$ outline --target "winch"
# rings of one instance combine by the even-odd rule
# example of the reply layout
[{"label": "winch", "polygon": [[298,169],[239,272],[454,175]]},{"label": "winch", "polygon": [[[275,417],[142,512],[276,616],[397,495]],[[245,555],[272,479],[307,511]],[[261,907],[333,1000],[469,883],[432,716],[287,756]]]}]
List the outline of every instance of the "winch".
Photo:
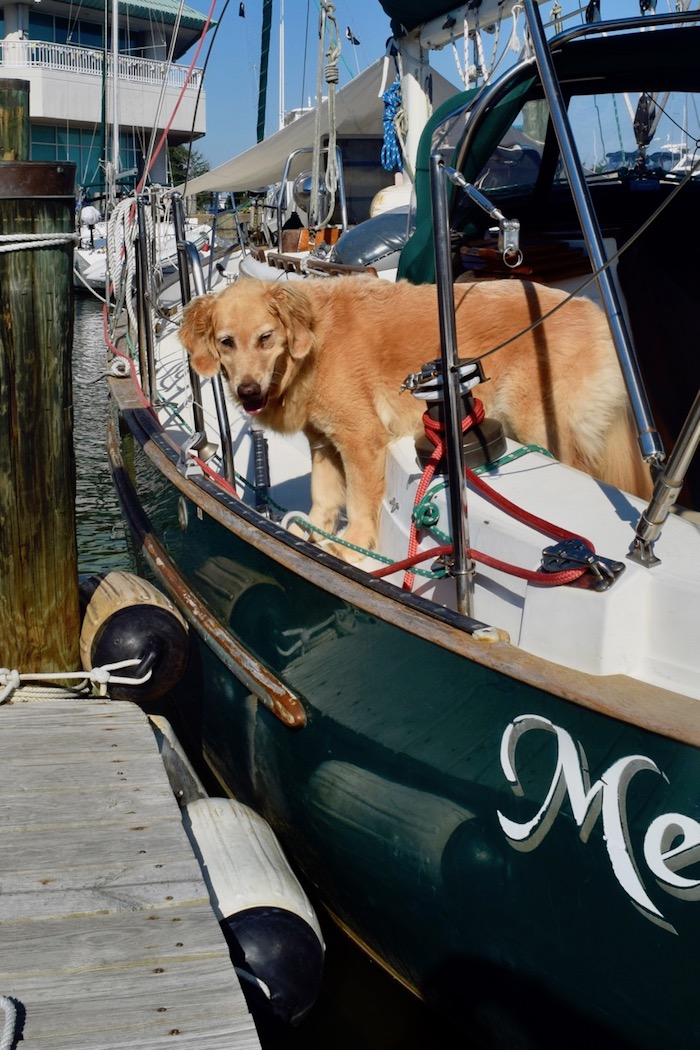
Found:
[{"label": "winch", "polygon": [[[465,467],[473,469],[498,459],[506,452],[506,441],[502,426],[498,421],[485,417],[481,401],[472,397],[472,390],[486,378],[480,361],[476,359],[460,361],[456,370],[459,378],[460,402],[460,417]],[[424,364],[419,372],[410,374],[404,381],[400,390],[408,390],[417,398],[427,402],[426,411],[423,418],[426,431],[444,431],[444,379],[441,359],[435,359]],[[430,459],[436,445],[427,433],[416,441],[416,451],[423,467]],[[442,460],[437,467],[437,472],[446,473],[446,465]]]}]

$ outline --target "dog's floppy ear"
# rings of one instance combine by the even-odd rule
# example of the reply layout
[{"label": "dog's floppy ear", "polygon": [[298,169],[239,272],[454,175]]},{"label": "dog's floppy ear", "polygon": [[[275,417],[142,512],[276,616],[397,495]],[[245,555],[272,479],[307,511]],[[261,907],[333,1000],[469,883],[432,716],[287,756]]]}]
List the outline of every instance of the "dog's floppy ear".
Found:
[{"label": "dog's floppy ear", "polygon": [[277,314],[286,331],[289,355],[294,359],[303,359],[316,345],[314,330],[316,321],[311,299],[299,285],[300,283],[276,284],[270,287],[271,307]]},{"label": "dog's floppy ear", "polygon": [[215,298],[212,294],[194,298],[186,307],[179,333],[179,339],[190,355],[192,366],[196,372],[205,377],[213,376],[219,371],[220,361],[213,335],[213,314]]}]

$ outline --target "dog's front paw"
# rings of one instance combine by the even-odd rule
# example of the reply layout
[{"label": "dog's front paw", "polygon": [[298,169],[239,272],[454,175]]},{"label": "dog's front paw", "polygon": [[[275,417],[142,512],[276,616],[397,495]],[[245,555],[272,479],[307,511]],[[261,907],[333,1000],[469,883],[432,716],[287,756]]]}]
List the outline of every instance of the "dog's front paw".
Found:
[{"label": "dog's front paw", "polygon": [[340,559],[352,564],[362,562],[367,555],[364,551],[357,550],[339,543],[330,542],[322,544],[323,550],[331,554]]},{"label": "dog's front paw", "polygon": [[324,549],[345,561],[351,563],[357,563],[363,561],[376,545],[376,535],[372,530],[350,523],[340,535],[344,543],[337,543],[331,542],[324,546]]}]

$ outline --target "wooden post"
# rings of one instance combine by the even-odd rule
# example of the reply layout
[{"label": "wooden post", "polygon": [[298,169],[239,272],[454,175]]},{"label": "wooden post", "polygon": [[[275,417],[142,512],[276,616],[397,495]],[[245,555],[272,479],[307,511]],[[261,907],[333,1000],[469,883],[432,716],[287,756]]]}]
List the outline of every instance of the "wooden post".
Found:
[{"label": "wooden post", "polygon": [[0,161],[28,161],[30,157],[29,81],[9,79],[0,81]]},{"label": "wooden post", "polygon": [[[75,463],[73,445],[72,383],[74,186],[76,165],[59,163],[0,162],[0,666],[25,672],[73,671],[79,668],[79,633],[80,627],[75,518]],[[53,235],[55,243],[29,239]],[[20,234],[26,241],[12,242],[7,237]]]}]

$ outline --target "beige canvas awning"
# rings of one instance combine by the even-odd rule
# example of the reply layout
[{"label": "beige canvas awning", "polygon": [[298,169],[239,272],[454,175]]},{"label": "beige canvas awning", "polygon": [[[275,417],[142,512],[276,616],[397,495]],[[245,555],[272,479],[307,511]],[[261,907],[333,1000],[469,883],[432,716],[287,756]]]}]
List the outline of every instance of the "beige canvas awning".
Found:
[{"label": "beige canvas awning", "polygon": [[[177,187],[189,196],[205,192],[241,192],[261,188],[280,181],[287,158],[295,149],[313,146],[316,114],[312,109],[290,124],[239,155],[189,182],[186,187]],[[384,59],[380,59],[336,93],[336,125],[338,137],[383,136],[384,103],[379,95],[383,83]],[[435,108],[459,89],[434,70],[432,76],[432,95]],[[324,100],[321,113],[321,135],[328,135],[328,103]],[[386,86],[395,78],[391,68]]]}]

